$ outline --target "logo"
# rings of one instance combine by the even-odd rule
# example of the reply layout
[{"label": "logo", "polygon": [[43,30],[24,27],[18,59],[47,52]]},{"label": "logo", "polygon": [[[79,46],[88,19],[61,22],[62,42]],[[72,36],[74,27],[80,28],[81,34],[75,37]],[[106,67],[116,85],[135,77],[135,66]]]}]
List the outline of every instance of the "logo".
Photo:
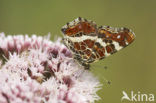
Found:
[{"label": "logo", "polygon": [[125,100],[132,101],[136,101],[137,102],[138,101],[145,102],[143,101],[150,102],[154,101],[154,94],[150,93],[152,94],[148,94],[142,93],[139,91],[135,93],[136,92],[132,91],[131,92],[129,96],[125,91],[122,91],[123,94],[123,98],[122,96],[121,101],[127,101]]},{"label": "logo", "polygon": [[89,69],[90,65],[88,64],[95,62],[104,58],[116,52],[132,43],[134,41],[135,35],[130,29],[126,28],[115,28],[108,26],[103,26],[97,27],[96,23],[92,21],[79,17],[73,21],[68,23],[64,26],[62,27],[62,31],[64,35],[63,39],[63,43],[67,46],[68,50],[69,48],[73,54],[74,58],[75,59],[83,66],[87,69]]}]

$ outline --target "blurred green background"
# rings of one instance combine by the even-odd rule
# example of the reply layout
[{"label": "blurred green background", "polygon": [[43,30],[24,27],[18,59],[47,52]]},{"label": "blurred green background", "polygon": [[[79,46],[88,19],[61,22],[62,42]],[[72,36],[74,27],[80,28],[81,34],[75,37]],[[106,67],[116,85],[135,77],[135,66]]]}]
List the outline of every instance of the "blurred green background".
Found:
[{"label": "blurred green background", "polygon": [[[8,35],[9,34],[32,34],[45,35],[50,31],[52,35],[52,41],[55,36],[62,36],[60,29],[67,22],[71,21],[76,18],[80,16],[94,21],[99,25],[109,25],[115,27],[126,27],[130,28],[135,32],[136,36],[136,40],[129,46],[115,54],[105,59],[93,64],[91,70],[100,80],[103,85],[102,89],[98,93],[102,99],[96,103],[121,103],[122,91],[126,91],[129,95],[132,90],[137,93],[139,91],[142,93],[152,93],[156,95],[156,41],[156,1],[154,0],[0,0],[0,32],[4,32]],[[106,79],[112,82],[110,84],[106,83]],[[125,100],[123,103],[132,103]],[[109,69],[103,69],[105,65]]]}]

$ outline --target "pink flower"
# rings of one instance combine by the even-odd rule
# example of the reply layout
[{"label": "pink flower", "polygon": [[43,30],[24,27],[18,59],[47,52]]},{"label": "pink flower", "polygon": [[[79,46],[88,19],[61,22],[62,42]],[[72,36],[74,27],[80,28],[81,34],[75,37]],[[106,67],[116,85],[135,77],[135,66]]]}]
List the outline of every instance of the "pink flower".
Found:
[{"label": "pink flower", "polygon": [[97,79],[90,72],[86,70],[75,61],[72,57],[71,53],[61,42],[60,38],[55,42],[51,42],[48,37],[43,37],[34,35],[30,37],[26,35],[25,36],[21,35],[13,36],[7,36],[6,37],[4,33],[0,33],[0,52],[2,52],[0,57],[4,57],[5,61],[0,60],[0,103],[94,103],[95,101],[100,99],[96,93],[100,88],[101,85]]}]

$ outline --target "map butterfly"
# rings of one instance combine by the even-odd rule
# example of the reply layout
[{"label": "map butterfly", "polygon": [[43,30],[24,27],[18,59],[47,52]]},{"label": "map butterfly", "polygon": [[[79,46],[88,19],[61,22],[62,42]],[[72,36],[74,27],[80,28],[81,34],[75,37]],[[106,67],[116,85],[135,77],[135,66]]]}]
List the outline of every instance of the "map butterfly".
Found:
[{"label": "map butterfly", "polygon": [[63,42],[72,52],[74,57],[81,65],[85,67],[85,69],[89,69],[90,65],[90,63],[92,63],[102,59],[114,53],[127,46],[133,42],[135,38],[135,35],[130,29],[126,28],[115,28],[108,26],[103,26],[97,27],[96,23],[92,21],[84,19],[84,18],[79,17],[73,21],[68,23],[64,26],[62,27],[62,31],[64,35]]}]

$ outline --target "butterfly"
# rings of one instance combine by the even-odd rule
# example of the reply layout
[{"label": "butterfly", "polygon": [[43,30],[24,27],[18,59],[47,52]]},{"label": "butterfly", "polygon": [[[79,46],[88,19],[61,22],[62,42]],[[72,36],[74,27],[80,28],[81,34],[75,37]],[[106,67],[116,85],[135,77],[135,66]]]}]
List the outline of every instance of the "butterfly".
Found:
[{"label": "butterfly", "polygon": [[85,69],[89,69],[90,67],[90,63],[92,63],[100,60],[103,59],[127,46],[133,42],[135,38],[135,35],[130,29],[126,28],[116,28],[108,26],[103,26],[97,27],[96,23],[90,20],[85,19],[80,17],[79,17],[73,21],[68,23],[62,27],[61,31],[63,32],[63,43],[68,47],[66,48],[70,49],[73,55],[74,59],[76,59]]}]

